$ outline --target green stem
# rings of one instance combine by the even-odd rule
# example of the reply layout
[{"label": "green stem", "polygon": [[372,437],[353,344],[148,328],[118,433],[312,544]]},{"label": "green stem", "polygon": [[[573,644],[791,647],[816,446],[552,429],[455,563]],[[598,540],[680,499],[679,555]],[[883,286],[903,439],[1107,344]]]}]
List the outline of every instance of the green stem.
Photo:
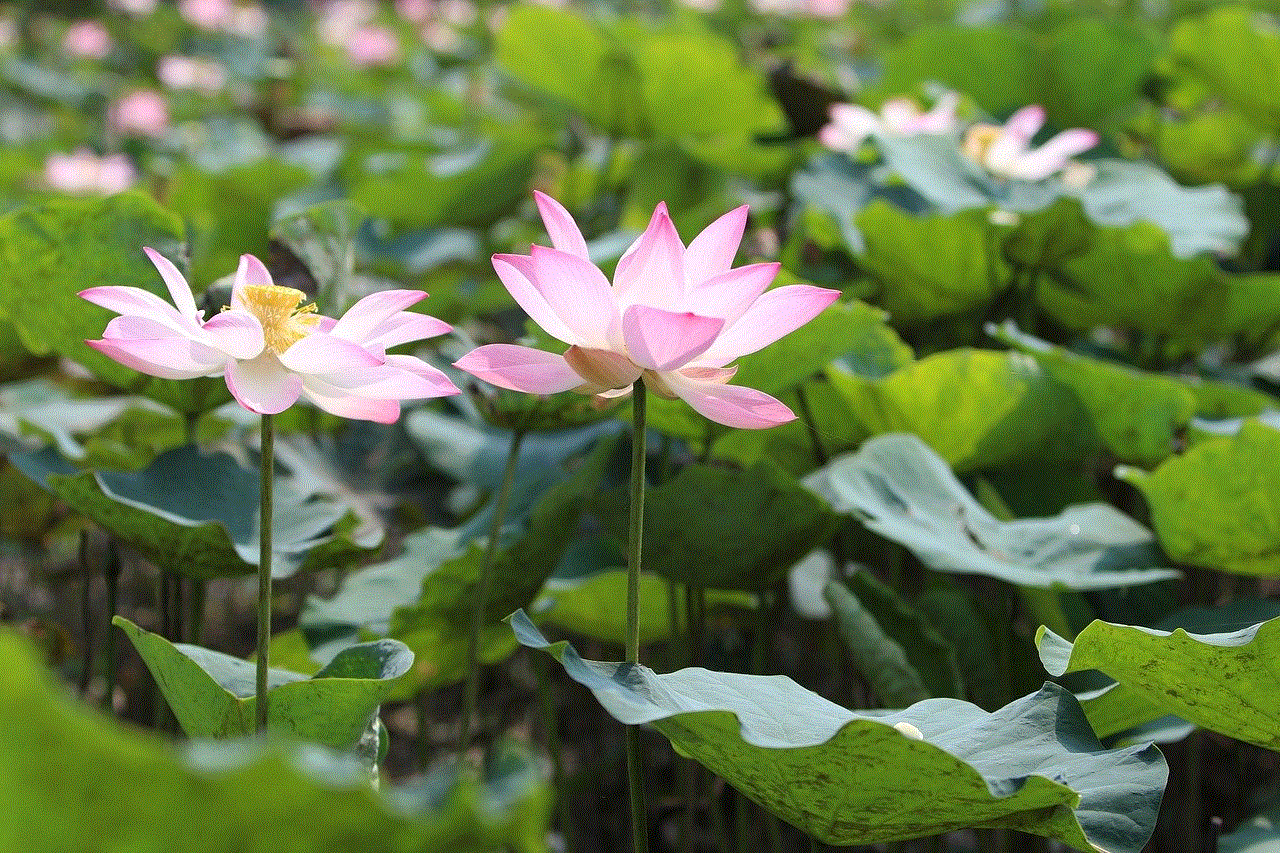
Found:
[{"label": "green stem", "polygon": [[113,699],[116,681],[117,655],[116,633],[111,623],[118,609],[118,592],[121,569],[118,548],[115,538],[111,535],[107,542],[107,553],[104,568],[107,604],[107,632],[104,651],[104,691],[102,703],[104,710],[112,713],[114,709]]},{"label": "green stem", "polygon": [[88,556],[89,535],[87,530],[82,530],[80,534],[78,554],[80,566],[83,574],[83,584],[81,602],[81,619],[82,641],[84,650],[79,688],[81,697],[86,696],[91,682],[93,666],[93,634],[91,600],[91,590],[92,576]]},{"label": "green stem", "polygon": [[565,850],[573,850],[572,813],[569,807],[568,788],[565,776],[561,752],[561,747],[554,706],[553,687],[549,674],[548,655],[536,654],[534,658],[545,731],[547,753],[551,756],[553,768],[553,786],[556,793],[556,802],[561,834],[564,840]]},{"label": "green stem", "polygon": [[803,385],[796,386],[797,404],[809,437],[815,460],[819,467],[824,466],[829,462],[829,456],[824,446],[814,417],[811,410]]},{"label": "green stem", "polygon": [[258,732],[263,732],[267,729],[268,714],[267,681],[271,627],[272,589],[272,545],[274,442],[274,421],[272,415],[263,413],[261,423],[260,535],[260,548],[258,574],[259,583],[257,607],[258,615],[256,673],[256,727]]},{"label": "green stem", "polygon": [[492,581],[492,565],[505,519],[506,509],[516,470],[520,448],[525,434],[524,430],[517,429],[512,432],[506,465],[491,520],[488,538],[479,571],[478,589],[473,611],[473,616],[468,645],[467,678],[464,689],[464,702],[459,726],[458,751],[459,756],[465,755],[470,746],[472,720],[475,715],[478,700],[480,669],[479,660],[480,637],[486,620],[486,607]]},{"label": "green stem", "polygon": [[[633,387],[633,423],[628,558],[626,661],[634,665],[639,663],[639,581],[641,569],[645,483],[646,437],[646,390],[642,380],[637,380]],[[647,853],[646,813],[638,726],[628,726],[626,733],[626,751],[629,785],[634,853]]]}]

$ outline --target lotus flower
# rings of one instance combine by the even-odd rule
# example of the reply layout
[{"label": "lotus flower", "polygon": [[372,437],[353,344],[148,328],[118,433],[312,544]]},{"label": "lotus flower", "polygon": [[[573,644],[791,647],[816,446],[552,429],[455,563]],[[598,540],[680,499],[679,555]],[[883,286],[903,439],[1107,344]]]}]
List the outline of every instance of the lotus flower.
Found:
[{"label": "lotus flower", "polygon": [[1046,121],[1044,109],[1036,104],[1020,109],[1012,115],[1003,127],[986,124],[973,125],[966,134],[963,144],[964,153],[994,175],[1013,180],[1038,181],[1052,176],[1066,167],[1071,158],[1095,146],[1100,138],[1094,131],[1086,129],[1070,129],[1056,135],[1037,148],[1030,148],[1030,141]]},{"label": "lotus flower", "polygon": [[944,134],[952,132],[956,126],[956,109],[960,98],[953,92],[948,92],[940,97],[932,109],[924,113],[915,101],[907,98],[893,98],[884,103],[879,114],[859,105],[847,104],[833,104],[829,112],[831,122],[819,131],[818,138],[823,145],[838,151],[854,152],[867,136],[913,136],[923,134]]},{"label": "lotus flower", "polygon": [[151,248],[143,249],[156,266],[173,300],[173,305],[144,289],[124,286],[104,286],[87,289],[80,296],[121,315],[108,323],[102,339],[86,343],[119,362],[146,374],[173,379],[222,375],[235,399],[247,410],[261,414],[277,414],[304,396],[324,410],[345,417],[391,423],[399,417],[401,399],[441,397],[459,392],[445,375],[414,356],[387,354],[385,348],[445,333],[451,326],[434,318],[404,310],[427,296],[416,290],[387,290],[363,297],[338,320],[317,314],[313,304],[303,305],[303,292],[274,284],[266,267],[255,257],[243,254],[234,281],[230,306],[208,320],[197,307],[191,290],[178,268]]},{"label": "lotus flower", "polygon": [[666,399],[681,398],[709,419],[733,427],[762,428],[793,420],[794,414],[777,399],[754,389],[727,384],[737,371],[732,362],[771,343],[809,321],[838,297],[838,291],[797,284],[766,291],[780,265],[762,262],[730,270],[744,230],[748,207],[742,206],[717,219],[685,248],[663,204],[658,205],[646,230],[619,260],[612,285],[589,259],[585,240],[569,213],[548,195],[534,194],[554,249],[533,245],[530,255],[494,255],[494,269],[514,299],[543,330],[569,347],[561,354],[516,345],[494,344],[476,348],[454,365],[496,386],[540,395],[571,390],[608,397],[622,396],[641,378],[647,389]]}]

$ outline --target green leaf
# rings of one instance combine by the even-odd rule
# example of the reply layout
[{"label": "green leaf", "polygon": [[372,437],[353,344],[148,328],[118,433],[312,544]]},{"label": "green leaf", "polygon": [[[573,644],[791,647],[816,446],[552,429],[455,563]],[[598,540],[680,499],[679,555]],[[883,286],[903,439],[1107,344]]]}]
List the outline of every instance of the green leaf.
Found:
[{"label": "green leaf", "polygon": [[348,199],[315,204],[290,213],[273,221],[270,231],[271,239],[281,243],[304,264],[318,286],[317,304],[326,306],[333,314],[356,301],[350,291],[355,256],[354,241],[360,226],[368,213]]},{"label": "green leaf", "polygon": [[602,31],[570,11],[532,5],[521,5],[513,8],[495,37],[495,58],[500,68],[526,86],[550,95],[589,118],[600,118],[592,84],[610,48]]},{"label": "green leaf", "polygon": [[1100,130],[1113,125],[1120,119],[1129,103],[1138,99],[1141,86],[1156,58],[1159,43],[1152,29],[1134,21],[1095,17],[1079,17],[1068,21],[1052,32],[1045,50],[1045,105],[1051,123],[1063,127],[1091,127]]},{"label": "green leaf", "polygon": [[992,576],[1017,585],[1085,590],[1126,586],[1180,576],[1175,570],[1152,568],[1159,560],[1150,532],[1106,503],[1073,506],[1055,517],[1000,522],[964,489],[945,462],[914,435],[892,434],[869,440],[857,454],[838,459],[805,480],[807,485],[825,498],[836,512],[852,514],[873,531],[911,549],[926,565],[938,571]]},{"label": "green leaf", "polygon": [[822,592],[832,609],[837,629],[852,659],[854,667],[867,682],[872,691],[884,706],[893,708],[905,707],[928,698],[931,694],[899,644],[885,634],[874,617],[845,585],[837,581],[829,581]]},{"label": "green leaf", "polygon": [[1035,639],[1044,667],[1055,676],[1083,670],[1099,670],[1119,683],[1098,705],[1096,712],[1102,733],[1123,729],[1159,714],[1174,714],[1197,725],[1271,750],[1280,750],[1280,617],[1229,633],[1193,634],[1179,627],[1171,632],[1099,621],[1092,622],[1071,643],[1042,627]]},{"label": "green leaf", "polygon": [[869,571],[860,568],[846,579],[846,583],[862,605],[871,613],[885,634],[901,646],[908,660],[920,677],[930,697],[964,698],[964,685],[958,664],[956,649],[936,628],[929,617],[901,597],[890,587],[876,579]]},{"label": "green leaf", "polygon": [[[369,728],[377,708],[397,690],[397,680],[411,669],[414,654],[400,642],[386,639],[347,647],[312,677],[273,668],[268,674],[268,731],[339,749],[350,750]],[[192,738],[208,737],[223,739],[252,734],[255,730],[255,663],[197,646],[171,643],[160,635],[148,632],[119,615],[112,622],[124,631],[146,663],[183,729]]]},{"label": "green leaf", "polygon": [[1043,74],[1029,30],[1007,26],[970,27],[946,24],[927,24],[912,30],[908,36],[884,54],[884,77],[878,89],[888,95],[915,91],[924,83],[935,81],[969,95],[988,113],[1006,115],[1027,104],[1040,102]]},{"label": "green leaf", "polygon": [[780,676],[754,676],[689,669],[663,675],[639,665],[585,662],[568,643],[549,644],[521,611],[510,620],[522,644],[554,654],[572,678],[591,689],[606,711],[625,724],[649,723],[670,740],[677,751],[699,761],[769,811],[828,845],[868,844],[917,837],[964,827],[1009,827],[1054,838],[1081,849],[1137,853],[1151,833],[1167,773],[1163,758],[1153,746],[1102,751],[1073,697],[1052,683],[992,714],[959,700],[931,699],[899,712],[851,712]]},{"label": "green leaf", "polygon": [[[1009,674],[1000,672],[992,664],[996,654],[992,633],[978,608],[976,600],[969,590],[953,584],[939,584],[927,590],[914,601],[914,606],[942,636],[955,652],[956,660],[966,688],[967,698],[984,708],[997,708],[1007,699]],[[1008,627],[1002,624],[996,630],[1005,631]]]},{"label": "green leaf", "polygon": [[[828,537],[836,521],[822,503],[774,464],[758,463],[745,471],[691,464],[666,483],[646,490],[644,568],[671,580],[711,589],[733,589],[754,592],[770,589],[793,564]],[[593,507],[604,525],[624,541],[628,512],[625,495],[617,490]]]},{"label": "green leaf", "polygon": [[1275,545],[1280,537],[1280,431],[1256,421],[1246,421],[1238,434],[1201,442],[1181,456],[1169,459],[1151,473],[1121,466],[1116,475],[1135,485],[1146,499],[1161,547],[1176,562],[1238,574],[1265,576],[1280,575],[1280,553]]},{"label": "green leaf", "polygon": [[142,250],[145,245],[175,259],[184,233],[179,219],[140,193],[127,193],[103,199],[77,200],[60,199],[21,208],[0,217],[0,253],[6,273],[0,280],[0,317],[11,322],[24,347],[35,355],[58,355],[78,362],[103,379],[119,387],[138,389],[148,382],[147,378],[88,347],[83,341],[100,337],[112,313],[80,298],[77,293],[85,288],[106,285],[139,287],[169,300],[163,281]]},{"label": "green leaf", "polygon": [[868,433],[911,432],[919,435],[958,471],[985,468],[1028,459],[1081,459],[1091,454],[1094,439],[1080,423],[1083,414],[1070,390],[1051,379],[1035,361],[1021,354],[967,349],[952,349],[926,357],[880,379],[863,379],[834,367],[826,371],[830,381]]},{"label": "green leaf", "polygon": [[1271,133],[1280,132],[1280,99],[1272,82],[1280,75],[1280,34],[1274,17],[1240,6],[1224,6],[1197,17],[1185,17],[1175,25],[1169,37],[1166,61],[1177,72],[1186,73],[1205,82],[1216,93]]},{"label": "green leaf", "polygon": [[964,312],[985,304],[1011,283],[1012,269],[999,252],[1000,233],[983,208],[950,215],[914,216],[885,201],[876,199],[856,215],[856,225],[865,243],[865,249],[858,257],[858,262],[880,288],[874,301],[888,311],[894,323],[903,325]]},{"label": "green leaf", "polygon": [[[568,632],[621,646],[625,645],[627,621],[627,590],[628,574],[624,568],[597,572],[573,583],[552,579],[529,609],[538,625],[549,625]],[[670,600],[674,584],[655,574],[643,571],[640,577],[639,600],[640,644],[646,645],[674,637],[678,626],[673,624]],[[750,609],[756,607],[756,597],[746,593],[708,589],[705,596],[708,608],[734,607]]]},{"label": "green leaf", "polygon": [[353,759],[310,744],[202,742],[184,749],[72,703],[23,641],[6,631],[0,634],[0,663],[6,675],[0,684],[0,795],[24,820],[0,821],[0,849],[48,853],[76,850],[160,851],[192,853],[250,848],[262,850],[341,850],[351,853],[382,853],[397,850],[480,853],[509,845],[523,853],[543,853],[550,798],[537,761],[511,753],[490,779],[483,781],[450,770],[433,772],[418,783],[379,794],[370,788],[368,772]]},{"label": "green leaf", "polygon": [[1020,332],[1014,324],[1008,322],[1000,327],[988,327],[989,334],[1033,357],[1050,377],[1068,387],[1076,397],[1102,447],[1121,461],[1147,466],[1154,466],[1174,453],[1181,437],[1198,409],[1196,397],[1187,384],[1163,375],[1138,370],[1071,352]]},{"label": "green leaf", "polygon": [[267,262],[272,216],[277,200],[307,184],[312,178],[304,168],[275,159],[265,159],[246,165],[237,165],[219,172],[208,172],[191,165],[180,169],[173,175],[166,204],[186,220],[191,232],[191,280],[193,287],[206,286],[236,271],[240,254],[250,253]]},{"label": "green leaf", "polygon": [[412,231],[440,225],[488,225],[525,198],[533,175],[536,155],[543,141],[537,134],[506,131],[443,152],[431,146],[377,145],[350,151],[341,171],[351,199],[374,216],[388,220],[396,231]]},{"label": "green leaf", "polygon": [[[243,467],[226,453],[203,454],[192,444],[161,453],[148,467],[136,472],[80,471],[53,449],[10,454],[11,463],[81,514],[98,523],[161,568],[187,577],[205,579],[254,573],[259,559],[258,522],[259,471]],[[312,499],[286,479],[277,479],[273,509],[273,575],[284,578],[304,566],[315,568],[339,565],[354,554],[377,547],[382,537],[367,538],[357,535],[358,518],[343,504],[332,499]]]}]

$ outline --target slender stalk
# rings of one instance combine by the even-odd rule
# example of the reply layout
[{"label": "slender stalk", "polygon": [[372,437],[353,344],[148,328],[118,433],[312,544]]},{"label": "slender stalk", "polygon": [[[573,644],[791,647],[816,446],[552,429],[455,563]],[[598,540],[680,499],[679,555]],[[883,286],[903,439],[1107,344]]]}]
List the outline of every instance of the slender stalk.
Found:
[{"label": "slender stalk", "polygon": [[112,535],[107,542],[107,552],[104,573],[106,585],[107,609],[107,629],[104,652],[104,691],[102,704],[105,711],[114,712],[114,695],[116,680],[117,656],[116,631],[112,630],[111,621],[116,614],[118,607],[118,593],[121,568],[118,547],[115,539]]},{"label": "slender stalk", "polygon": [[553,771],[553,786],[556,793],[557,814],[566,851],[574,850],[572,813],[569,807],[568,786],[564,771],[560,741],[554,705],[553,687],[549,674],[548,655],[538,654],[534,657],[546,742],[546,751],[552,757]]},{"label": "slender stalk", "polygon": [[809,437],[815,460],[819,466],[825,466],[829,460],[829,456],[823,444],[816,421],[811,410],[803,385],[796,387],[797,404]]},{"label": "slender stalk", "polygon": [[479,571],[479,586],[474,604],[473,616],[468,645],[467,678],[464,688],[464,703],[459,725],[458,750],[459,756],[465,755],[470,746],[472,721],[477,708],[480,675],[479,654],[480,637],[486,620],[486,608],[492,582],[492,563],[497,550],[510,493],[515,476],[520,448],[525,434],[523,429],[515,429],[512,433],[506,464],[491,520],[488,538]]},{"label": "slender stalk", "polygon": [[[631,664],[639,664],[639,581],[641,569],[645,483],[646,437],[646,390],[642,380],[637,380],[633,387],[633,423],[628,558],[626,661]],[[626,733],[626,751],[629,783],[634,853],[647,853],[646,811],[644,797],[643,774],[638,726],[628,726]]]},{"label": "slender stalk", "polygon": [[86,696],[91,682],[93,667],[93,633],[91,599],[92,575],[88,557],[89,534],[87,530],[82,530],[80,534],[78,554],[80,566],[83,574],[83,584],[81,600],[82,640],[84,651],[79,687],[81,697]]},{"label": "slender stalk", "polygon": [[271,628],[272,586],[272,557],[274,438],[274,421],[272,415],[264,414],[261,421],[260,549],[258,573],[259,582],[257,607],[258,613],[256,675],[256,731],[263,732],[267,729],[268,715],[267,682]]}]

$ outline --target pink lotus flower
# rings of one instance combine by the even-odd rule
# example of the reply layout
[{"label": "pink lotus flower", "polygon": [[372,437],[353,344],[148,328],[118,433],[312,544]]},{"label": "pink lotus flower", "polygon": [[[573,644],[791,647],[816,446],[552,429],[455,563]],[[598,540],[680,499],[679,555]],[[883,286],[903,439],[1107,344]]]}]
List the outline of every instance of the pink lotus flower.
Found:
[{"label": "pink lotus flower", "polygon": [[112,40],[106,28],[101,22],[94,20],[82,20],[71,24],[64,35],[63,48],[69,55],[90,59],[104,59],[112,48]]},{"label": "pink lotus flower", "polygon": [[550,196],[534,193],[554,249],[533,245],[530,255],[494,255],[494,269],[514,299],[543,330],[569,347],[562,355],[517,345],[496,344],[477,347],[454,365],[496,386],[541,395],[571,390],[606,397],[622,396],[642,377],[647,389],[666,399],[682,398],[707,418],[731,427],[762,428],[793,420],[794,414],[778,400],[754,389],[727,384],[737,370],[730,363],[773,342],[812,319],[839,296],[838,291],[797,284],[766,291],[780,265],[766,262],[730,269],[747,221],[745,205],[718,218],[685,248],[663,204],[658,204],[647,229],[619,260],[612,285],[588,257],[585,240],[569,213]]},{"label": "pink lotus flower", "polygon": [[352,32],[345,45],[347,55],[352,64],[358,67],[388,66],[396,63],[400,56],[400,45],[397,36],[389,28],[373,25],[365,25]]},{"label": "pink lotus flower", "polygon": [[214,60],[178,55],[165,55],[158,61],[156,71],[158,79],[168,87],[174,89],[191,89],[206,95],[215,95],[227,85],[227,72],[223,65]]},{"label": "pink lotus flower", "polygon": [[46,159],[43,171],[43,182],[51,189],[75,195],[112,194],[122,192],[134,184],[138,176],[129,158],[124,153],[100,156],[85,147],[71,153],[52,152]]},{"label": "pink lotus flower", "polygon": [[969,129],[964,138],[962,149],[966,155],[996,176],[1014,180],[1038,181],[1050,177],[1066,167],[1071,158],[1095,146],[1100,138],[1094,131],[1086,129],[1070,129],[1057,134],[1038,148],[1032,149],[1029,143],[1045,122],[1045,110],[1037,104],[1020,109],[1012,115],[1003,127],[986,124],[975,125]]},{"label": "pink lotus flower", "polygon": [[144,250],[160,272],[173,300],[173,306],[141,287],[98,286],[79,293],[86,300],[122,315],[109,322],[102,339],[86,341],[90,346],[121,363],[146,374],[172,379],[223,375],[230,391],[242,407],[259,414],[279,414],[303,395],[320,408],[339,416],[390,423],[399,417],[401,400],[455,395],[459,390],[439,371],[414,356],[385,353],[386,348],[448,332],[451,326],[434,318],[404,310],[427,296],[416,290],[387,290],[363,297],[338,320],[316,314],[314,304],[302,305],[305,295],[296,289],[274,285],[266,267],[255,257],[243,254],[235,277],[230,306],[207,321],[196,305],[191,289],[177,267],[149,247]]},{"label": "pink lotus flower", "polygon": [[933,108],[925,113],[914,100],[906,98],[892,98],[883,104],[879,114],[859,105],[847,104],[833,104],[829,112],[831,123],[819,130],[818,139],[824,146],[839,151],[854,152],[868,136],[912,136],[924,134],[948,134],[956,128],[956,114],[959,98],[955,92],[947,92],[939,98]]},{"label": "pink lotus flower", "polygon": [[156,92],[148,90],[136,90],[125,95],[110,105],[108,112],[108,122],[115,132],[124,136],[133,136],[158,137],[163,136],[169,125],[169,112],[165,99]]}]

